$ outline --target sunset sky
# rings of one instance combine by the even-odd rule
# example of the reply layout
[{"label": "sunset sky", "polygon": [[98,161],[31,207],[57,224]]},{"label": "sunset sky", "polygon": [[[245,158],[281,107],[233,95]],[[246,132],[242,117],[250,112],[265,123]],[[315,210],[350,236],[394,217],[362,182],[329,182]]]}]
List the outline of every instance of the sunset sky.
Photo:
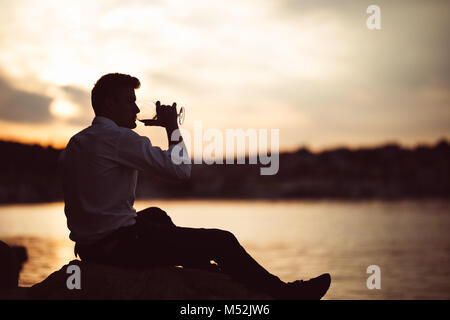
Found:
[{"label": "sunset sky", "polygon": [[[0,0],[0,138],[63,147],[72,135],[89,125],[93,117],[90,101],[90,91],[98,78],[105,73],[122,72],[138,77],[143,85],[136,93],[138,98],[157,99],[169,104],[175,101],[186,107],[186,121],[183,128],[191,129],[195,120],[202,120],[204,128],[224,130],[228,128],[280,128],[280,149],[291,150],[303,145],[317,150],[339,146],[369,146],[392,142],[410,146],[420,143],[435,143],[441,138],[450,138],[450,54],[449,49],[450,1],[404,1],[289,0],[165,1],[52,1]],[[372,3],[381,7],[381,30],[368,30],[366,26],[367,8]],[[137,131],[150,137],[154,144],[164,145],[162,129],[139,126]]]}]

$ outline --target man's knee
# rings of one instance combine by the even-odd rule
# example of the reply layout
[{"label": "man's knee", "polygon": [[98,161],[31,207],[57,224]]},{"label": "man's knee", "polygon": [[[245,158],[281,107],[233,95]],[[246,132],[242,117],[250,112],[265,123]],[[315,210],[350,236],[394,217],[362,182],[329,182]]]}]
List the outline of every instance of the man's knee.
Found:
[{"label": "man's knee", "polygon": [[168,214],[163,210],[157,207],[149,207],[137,212],[138,215],[147,214],[152,214],[159,215],[157,214],[166,215]]},{"label": "man's knee", "polygon": [[212,229],[215,235],[221,242],[225,242],[228,244],[238,244],[238,241],[234,234],[229,231],[225,230],[217,229]]},{"label": "man's knee", "polygon": [[160,225],[175,226],[171,219],[166,212],[161,209],[157,207],[150,207],[145,209],[138,212],[137,213],[137,219],[143,220],[144,221],[148,223],[156,224]]}]

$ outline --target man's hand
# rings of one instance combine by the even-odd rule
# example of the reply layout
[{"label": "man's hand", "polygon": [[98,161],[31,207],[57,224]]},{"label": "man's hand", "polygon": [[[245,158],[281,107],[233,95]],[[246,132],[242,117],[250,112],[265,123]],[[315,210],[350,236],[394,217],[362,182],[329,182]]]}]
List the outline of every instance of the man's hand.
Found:
[{"label": "man's hand", "polygon": [[172,131],[178,128],[177,118],[178,116],[176,108],[176,103],[173,103],[172,106],[166,105],[161,105],[159,100],[156,103],[156,119],[150,120],[145,120],[144,122],[145,126],[160,126]]},{"label": "man's hand", "polygon": [[160,126],[165,128],[166,130],[169,145],[175,144],[181,141],[182,137],[177,141],[172,141],[171,138],[172,134],[175,130],[179,129],[178,124],[178,114],[176,108],[176,103],[173,103],[172,106],[166,105],[161,105],[159,100],[156,103],[156,119],[152,120],[145,120],[144,123],[147,126]]}]

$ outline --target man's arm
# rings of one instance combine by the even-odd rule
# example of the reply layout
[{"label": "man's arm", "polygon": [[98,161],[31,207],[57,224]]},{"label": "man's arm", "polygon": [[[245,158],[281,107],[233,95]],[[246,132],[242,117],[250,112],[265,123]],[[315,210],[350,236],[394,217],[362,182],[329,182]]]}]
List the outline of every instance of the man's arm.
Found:
[{"label": "man's arm", "polygon": [[169,147],[172,145],[178,144],[179,142],[183,141],[181,134],[180,133],[179,138],[178,140],[174,139],[172,139],[174,131],[179,130],[178,124],[176,122],[176,125],[172,127],[165,127],[168,141]]},{"label": "man's arm", "polygon": [[172,106],[165,105],[161,105],[160,101],[156,101],[156,107],[157,119],[153,120],[145,120],[143,121],[146,126],[160,126],[165,128],[168,140],[169,147],[173,144],[177,144],[178,142],[182,141],[182,137],[180,134],[178,140],[172,140],[172,135],[174,131],[179,129],[178,124],[178,115],[176,109],[176,103],[173,103]]},{"label": "man's arm", "polygon": [[191,168],[191,162],[185,146],[184,141],[176,142],[170,145],[168,150],[163,150],[157,146],[153,146],[148,138],[140,135],[131,130],[124,130],[119,139],[116,152],[116,161],[121,164],[141,171],[146,171],[150,170],[155,172],[160,175],[177,179],[185,180],[190,178]]},{"label": "man's arm", "polygon": [[[165,128],[168,140],[169,148],[166,152],[157,147],[152,146],[150,140],[146,137],[141,136],[130,130],[125,130],[119,140],[117,152],[117,161],[142,171],[152,169],[157,173],[164,176],[168,176],[179,179],[186,179],[190,178],[191,168],[191,162],[187,152],[186,147],[180,133],[174,135],[179,128],[177,120],[176,103],[171,106],[161,105],[159,101],[156,104],[157,120],[145,120],[145,126],[161,126]],[[177,135],[178,139],[171,139]]]}]

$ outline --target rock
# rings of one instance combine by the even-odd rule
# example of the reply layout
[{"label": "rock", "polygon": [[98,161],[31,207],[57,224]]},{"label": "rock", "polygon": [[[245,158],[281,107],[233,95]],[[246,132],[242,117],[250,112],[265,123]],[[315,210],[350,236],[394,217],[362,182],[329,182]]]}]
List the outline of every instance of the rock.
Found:
[{"label": "rock", "polygon": [[[252,292],[244,286],[234,281],[228,276],[222,273],[205,271],[198,269],[171,267],[161,267],[146,269],[125,269],[111,266],[101,265],[90,262],[82,262],[74,259],[67,265],[63,266],[60,270],[53,273],[42,282],[31,287],[28,294],[31,299],[118,299],[171,299],[175,300],[206,299],[271,299],[267,295]],[[69,290],[66,283],[69,277],[76,275],[72,270],[68,271],[69,264],[79,266],[81,289],[73,289]]]},{"label": "rock", "polygon": [[28,300],[29,298],[29,288],[27,287],[17,287],[13,288],[5,289],[0,289],[0,300]]},{"label": "rock", "polygon": [[26,248],[18,246],[11,247],[3,241],[0,241],[0,290],[6,290],[10,289],[17,288],[20,270],[22,269],[22,265],[27,259],[27,255]]},{"label": "rock", "polygon": [[17,259],[17,261],[19,264],[19,274],[21,270],[22,272],[23,265],[28,259],[27,249],[25,247],[21,246],[12,246],[11,248],[13,251]]},{"label": "rock", "polygon": [[0,241],[0,300],[21,299],[27,299],[27,288],[22,288],[18,287],[19,274],[23,264],[27,259],[27,252],[25,247],[17,246],[10,247],[9,245],[2,241]]}]

